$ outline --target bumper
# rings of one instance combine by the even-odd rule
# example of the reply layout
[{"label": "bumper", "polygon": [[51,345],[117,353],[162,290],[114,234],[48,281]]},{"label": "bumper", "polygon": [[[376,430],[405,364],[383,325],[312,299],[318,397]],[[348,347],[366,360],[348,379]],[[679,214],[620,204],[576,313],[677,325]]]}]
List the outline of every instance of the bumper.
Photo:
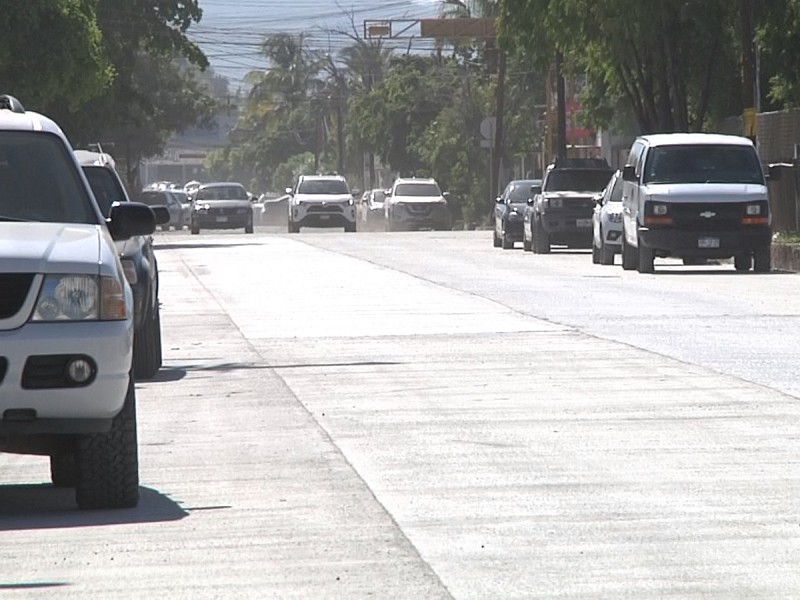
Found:
[{"label": "bumper", "polygon": [[562,244],[571,246],[590,247],[593,239],[593,221],[591,213],[585,215],[581,214],[569,213],[548,212],[541,215],[541,222],[545,231],[549,236],[552,244]]},{"label": "bumper", "polygon": [[192,218],[196,226],[203,229],[226,229],[243,228],[252,221],[252,213],[239,214],[223,216],[218,216],[211,214],[206,214],[196,211]]},{"label": "bumper", "polygon": [[324,208],[317,206],[312,206],[308,208],[302,206],[298,207],[296,206],[292,208],[292,219],[295,224],[300,227],[313,227],[317,228],[340,227],[353,227],[356,223],[356,212],[353,206],[340,207],[336,206]]},{"label": "bumper", "polygon": [[755,251],[771,244],[772,235],[770,227],[751,228],[734,231],[685,231],[668,228],[660,229],[640,228],[638,232],[640,244],[646,247],[655,249],[658,255],[685,257],[728,258],[737,254]]},{"label": "bumper", "polygon": [[[0,356],[7,360],[6,373],[0,382],[0,432],[7,433],[79,433],[93,427],[100,432],[122,408],[127,391],[131,366],[133,326],[132,320],[107,322],[27,324],[16,330],[0,332]],[[44,355],[86,355],[96,364],[96,375],[89,385],[78,387],[64,387],[41,389],[27,389],[22,386],[23,374],[28,357]],[[7,411],[30,413],[34,418],[15,420],[5,418]]]}]

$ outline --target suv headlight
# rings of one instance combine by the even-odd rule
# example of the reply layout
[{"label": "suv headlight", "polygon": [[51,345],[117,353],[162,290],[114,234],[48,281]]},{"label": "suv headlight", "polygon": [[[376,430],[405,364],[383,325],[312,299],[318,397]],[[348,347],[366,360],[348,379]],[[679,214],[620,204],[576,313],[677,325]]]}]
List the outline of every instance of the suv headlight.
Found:
[{"label": "suv headlight", "polygon": [[559,209],[562,208],[563,204],[563,200],[560,198],[551,198],[547,200],[547,206],[551,208]]},{"label": "suv headlight", "polygon": [[63,321],[124,320],[127,316],[127,307],[123,283],[112,277],[101,277],[90,275],[48,275],[45,279],[32,317],[32,321]]},{"label": "suv headlight", "polygon": [[761,205],[759,204],[749,204],[746,208],[746,214],[749,216],[761,215]]}]

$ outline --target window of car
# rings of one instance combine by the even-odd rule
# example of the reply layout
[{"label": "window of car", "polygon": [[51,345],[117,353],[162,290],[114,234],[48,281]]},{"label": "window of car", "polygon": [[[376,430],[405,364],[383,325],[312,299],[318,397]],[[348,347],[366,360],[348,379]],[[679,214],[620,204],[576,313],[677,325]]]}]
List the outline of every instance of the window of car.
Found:
[{"label": "window of car", "polygon": [[574,191],[597,192],[602,191],[606,188],[611,176],[610,172],[603,170],[558,169],[550,172],[547,178],[544,189],[545,192],[559,191]]},{"label": "window of car", "polygon": [[229,186],[217,186],[202,188],[199,189],[196,196],[196,200],[248,200],[247,193],[243,186],[233,185]]},{"label": "window of car", "polygon": [[98,216],[72,157],[58,137],[40,132],[14,131],[2,131],[0,135],[0,219],[68,223],[97,223]]},{"label": "window of car", "polygon": [[315,179],[313,180],[305,180],[300,182],[297,189],[297,193],[303,194],[338,195],[345,195],[350,193],[345,182],[339,179]]},{"label": "window of car", "polygon": [[394,196],[421,197],[436,197],[441,196],[441,192],[438,186],[434,183],[403,183],[397,185],[394,191]]},{"label": "window of car", "polygon": [[621,176],[617,176],[614,181],[612,190],[608,199],[608,202],[622,202],[623,186],[624,181]]},{"label": "window of car", "polygon": [[111,205],[115,202],[122,202],[127,200],[126,196],[117,178],[108,168],[100,166],[86,165],[82,167],[97,202],[104,217],[109,217]]},{"label": "window of car", "polygon": [[533,183],[527,183],[523,183],[511,185],[507,195],[507,201],[513,203],[526,203],[528,199],[533,197],[535,194],[532,189]]},{"label": "window of car", "polygon": [[157,191],[146,191],[142,193],[139,201],[150,206],[166,206],[168,202],[168,199],[165,192]]},{"label": "window of car", "polygon": [[651,149],[646,159],[644,183],[730,183],[763,184],[763,174],[759,160],[753,148],[748,146],[727,144],[713,145],[687,145],[659,146]]}]

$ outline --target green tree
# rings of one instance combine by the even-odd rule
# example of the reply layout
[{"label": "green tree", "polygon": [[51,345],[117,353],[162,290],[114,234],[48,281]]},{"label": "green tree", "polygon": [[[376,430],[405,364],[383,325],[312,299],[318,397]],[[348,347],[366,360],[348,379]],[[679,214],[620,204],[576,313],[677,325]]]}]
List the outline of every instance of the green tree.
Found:
[{"label": "green tree", "polygon": [[[739,80],[736,46],[738,17],[738,4],[723,0],[660,0],[654,3],[630,0],[501,0],[500,25],[503,43],[510,48],[524,49],[542,68],[560,51],[572,72],[586,74],[589,86],[597,92],[586,97],[589,103],[604,99],[606,106],[613,104],[615,98],[625,98],[642,132],[701,130],[707,122],[712,107],[725,115],[740,111],[740,94],[730,94]],[[590,105],[588,109],[598,116],[600,104]]]},{"label": "green tree", "polygon": [[114,72],[103,49],[103,37],[97,23],[96,0],[28,0],[24,2],[13,2],[6,0],[0,12],[0,79],[4,87],[3,92],[15,95],[28,108],[44,112],[49,103],[60,102],[73,109],[99,93],[111,83]]}]

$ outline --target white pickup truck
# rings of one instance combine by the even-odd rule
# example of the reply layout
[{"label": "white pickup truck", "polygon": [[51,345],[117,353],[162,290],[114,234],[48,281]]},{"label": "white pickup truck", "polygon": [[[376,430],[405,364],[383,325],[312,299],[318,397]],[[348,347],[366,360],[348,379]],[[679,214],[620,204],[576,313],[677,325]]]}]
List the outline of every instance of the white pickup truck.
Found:
[{"label": "white pickup truck", "polygon": [[135,507],[139,497],[135,394],[132,375],[133,297],[113,241],[152,233],[156,225],[151,208],[135,203],[116,203],[105,219],[63,133],[51,119],[25,109],[14,97],[0,95],[0,452],[49,456],[54,486],[75,486],[77,503],[82,509]]}]

